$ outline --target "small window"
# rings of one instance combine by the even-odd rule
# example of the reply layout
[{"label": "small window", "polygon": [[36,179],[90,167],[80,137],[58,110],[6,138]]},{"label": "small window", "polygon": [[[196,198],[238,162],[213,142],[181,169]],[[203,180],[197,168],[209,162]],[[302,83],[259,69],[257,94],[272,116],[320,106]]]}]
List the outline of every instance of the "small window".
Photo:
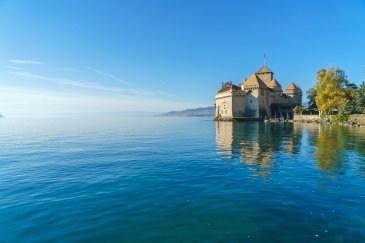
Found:
[{"label": "small window", "polygon": [[252,103],[252,100],[250,100],[250,103]]},{"label": "small window", "polygon": [[227,110],[225,110],[225,114],[227,114]]}]

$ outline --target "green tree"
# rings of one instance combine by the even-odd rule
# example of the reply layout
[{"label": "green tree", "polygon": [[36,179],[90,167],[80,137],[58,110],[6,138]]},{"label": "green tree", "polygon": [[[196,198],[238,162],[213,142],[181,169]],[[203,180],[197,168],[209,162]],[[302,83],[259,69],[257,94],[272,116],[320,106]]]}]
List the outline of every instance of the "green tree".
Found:
[{"label": "green tree", "polygon": [[317,108],[317,105],[315,99],[317,93],[315,89],[316,88],[310,88],[306,93],[308,101],[308,107],[309,109],[313,109]]},{"label": "green tree", "polygon": [[295,106],[293,110],[295,114],[302,114],[302,107],[300,106]]},{"label": "green tree", "polygon": [[[355,97],[357,93],[358,89],[359,88],[355,85],[357,84],[347,82],[345,85],[345,95],[346,99],[343,101],[347,103],[344,105],[342,105],[342,108],[346,108],[347,109],[342,112],[348,114],[357,113],[356,110],[356,106]],[[339,109],[339,114],[340,112],[340,107]]]},{"label": "green tree", "polygon": [[336,123],[342,123],[348,121],[349,117],[350,114],[353,113],[353,108],[352,101],[348,99],[344,98],[343,99],[341,103],[338,107],[338,114],[334,115],[333,117],[333,121]]},{"label": "green tree", "polygon": [[321,114],[333,114],[343,102],[346,97],[346,90],[345,88],[348,83],[344,71],[338,68],[329,68],[328,70],[322,69],[317,72],[317,82],[315,88],[317,94],[315,100]]},{"label": "green tree", "polygon": [[354,96],[354,101],[355,113],[357,113],[361,114],[365,112],[365,82],[363,82],[356,91],[355,95]]}]

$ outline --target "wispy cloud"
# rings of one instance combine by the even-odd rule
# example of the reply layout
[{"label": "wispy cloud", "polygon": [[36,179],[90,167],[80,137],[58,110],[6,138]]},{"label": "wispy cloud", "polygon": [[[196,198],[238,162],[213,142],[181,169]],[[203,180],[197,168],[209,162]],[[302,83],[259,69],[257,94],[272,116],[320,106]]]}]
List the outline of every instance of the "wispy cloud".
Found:
[{"label": "wispy cloud", "polygon": [[117,77],[118,76],[110,75],[109,73],[109,77],[119,82],[126,84],[128,84],[128,82],[127,82],[122,79]]},{"label": "wispy cloud", "polygon": [[[164,91],[152,91],[143,89],[127,88],[123,90],[128,92],[139,95],[154,96],[161,96],[170,97],[174,97],[176,96],[172,94]],[[107,73],[103,71],[89,67],[84,65],[83,67],[88,70],[90,70],[95,73],[102,76],[108,77],[114,80],[127,85],[130,86],[130,84],[126,81],[112,74]]]},{"label": "wispy cloud", "polygon": [[43,64],[42,62],[31,60],[27,60],[15,59],[11,59],[9,60],[8,61],[8,62],[16,64],[37,64],[35,65]]},{"label": "wispy cloud", "polygon": [[[6,87],[0,84],[0,111],[7,116],[20,116],[40,114],[47,115],[66,113],[105,112],[134,111],[147,111],[164,112],[170,110],[181,109],[198,106],[193,103],[180,102],[170,98],[176,96],[161,90],[148,90],[140,88],[136,88],[118,76],[85,66],[83,68],[87,69],[94,75],[99,75],[100,82],[89,82],[80,80],[69,73],[62,73],[66,76],[55,76],[26,70],[26,66],[19,66],[15,64],[42,64],[41,62],[26,60],[13,60],[8,60],[8,65],[2,65],[6,68],[8,73],[17,77],[30,80],[44,81],[69,88],[64,90],[54,85],[46,85],[47,89],[32,88],[10,87]],[[63,71],[78,72],[83,72],[86,70],[68,69],[64,68]],[[108,83],[106,79],[112,79],[118,83]]]},{"label": "wispy cloud", "polygon": [[22,68],[8,65],[3,65],[3,67],[14,70],[24,70]]},{"label": "wispy cloud", "polygon": [[39,89],[34,89],[15,87],[8,87],[0,86],[0,109],[3,115],[7,117],[23,116],[45,116],[76,113],[75,114],[87,113],[136,111],[144,111],[165,112],[171,110],[177,110],[200,106],[201,104],[190,102],[180,102],[164,100],[159,97],[131,96],[121,94],[112,96],[107,94],[81,94],[77,92],[68,92],[54,91]]},{"label": "wispy cloud", "polygon": [[116,92],[120,92],[124,91],[123,89],[116,87],[108,87],[97,84],[96,83],[82,82],[75,80],[64,78],[60,78],[44,76],[30,73],[26,72],[10,72],[10,74],[23,77],[35,79],[49,81],[54,82],[60,84],[77,87],[91,89],[102,91]]},{"label": "wispy cloud", "polygon": [[173,97],[174,95],[161,91],[152,91],[143,89],[129,88],[112,87],[108,86],[101,85],[97,83],[83,82],[76,80],[65,78],[50,77],[31,73],[27,72],[13,71],[14,72],[9,72],[10,74],[22,77],[40,80],[48,81],[56,83],[63,85],[94,90],[99,91],[110,92],[117,93],[125,95],[135,95],[142,96],[157,97],[161,96],[168,97]]},{"label": "wispy cloud", "polygon": [[101,71],[97,69],[93,69],[93,68],[86,66],[82,66],[85,68],[92,71],[97,74],[103,76],[108,77],[118,82],[122,83],[126,85],[129,85],[129,83],[121,78],[116,76],[116,75],[111,74]]}]

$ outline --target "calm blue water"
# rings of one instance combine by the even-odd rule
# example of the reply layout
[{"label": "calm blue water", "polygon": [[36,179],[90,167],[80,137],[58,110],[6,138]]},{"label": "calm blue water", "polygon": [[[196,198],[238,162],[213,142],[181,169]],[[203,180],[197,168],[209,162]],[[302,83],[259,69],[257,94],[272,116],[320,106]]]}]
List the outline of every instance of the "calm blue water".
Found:
[{"label": "calm blue water", "polygon": [[315,125],[213,122],[210,118],[162,118],[158,117],[128,118],[117,117],[101,118],[0,119],[0,234],[2,242],[75,241],[152,242],[306,242],[315,240],[321,242],[365,242],[365,128],[353,128]]}]

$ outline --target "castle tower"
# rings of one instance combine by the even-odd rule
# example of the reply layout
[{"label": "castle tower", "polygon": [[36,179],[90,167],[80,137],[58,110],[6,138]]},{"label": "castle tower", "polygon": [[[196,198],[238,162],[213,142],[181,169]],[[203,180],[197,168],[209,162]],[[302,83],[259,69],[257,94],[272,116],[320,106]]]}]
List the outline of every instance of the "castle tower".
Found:
[{"label": "castle tower", "polygon": [[282,90],[281,86],[276,79],[272,79],[268,84],[267,86],[272,89],[275,93],[282,93]]},{"label": "castle tower", "polygon": [[[269,88],[271,89],[269,100],[269,106],[274,103],[280,103],[283,92],[281,86],[278,81],[274,78],[269,82],[268,87]],[[270,108],[267,109],[271,110]]]},{"label": "castle tower", "polygon": [[244,80],[241,86],[243,90],[247,93],[245,99],[246,108],[245,106],[246,117],[259,118],[263,118],[267,117],[268,113],[267,112],[267,86],[260,78],[257,74],[253,74],[246,80]]},{"label": "castle tower", "polygon": [[215,115],[216,119],[226,119],[242,117],[244,112],[244,93],[239,86],[233,85],[232,82],[223,83],[221,88],[218,92],[216,96],[216,110]]},{"label": "castle tower", "polygon": [[300,88],[293,82],[287,86],[286,91],[287,95],[291,98],[293,103],[295,103],[299,105],[301,105],[302,101],[302,92]]},{"label": "castle tower", "polygon": [[268,86],[271,80],[273,80],[273,74],[274,74],[266,65],[262,67],[256,72],[256,75]]}]

